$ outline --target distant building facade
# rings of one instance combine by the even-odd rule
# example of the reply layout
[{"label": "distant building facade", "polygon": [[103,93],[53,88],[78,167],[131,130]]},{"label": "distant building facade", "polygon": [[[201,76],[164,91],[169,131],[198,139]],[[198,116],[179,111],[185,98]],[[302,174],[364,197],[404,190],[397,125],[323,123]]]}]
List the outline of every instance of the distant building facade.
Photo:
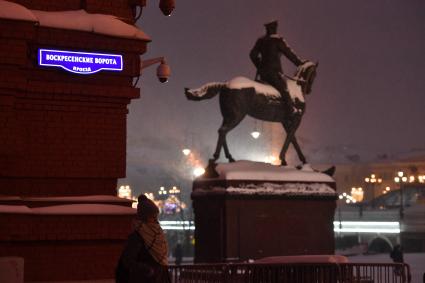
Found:
[{"label": "distant building facade", "polygon": [[[425,176],[425,158],[422,160],[409,160],[389,162],[375,163],[349,164],[344,164],[338,165],[334,177],[337,184],[337,189],[339,193],[350,193],[352,188],[356,188],[361,187],[364,192],[364,200],[370,200],[383,194],[400,188],[400,183],[395,182],[394,178],[397,177],[398,172],[403,172],[403,174],[407,179],[404,185],[411,183],[424,183],[425,180],[420,176]],[[375,182],[370,182],[371,175],[375,175]],[[370,178],[368,183],[365,178]],[[377,181],[381,179],[381,183]]]}]

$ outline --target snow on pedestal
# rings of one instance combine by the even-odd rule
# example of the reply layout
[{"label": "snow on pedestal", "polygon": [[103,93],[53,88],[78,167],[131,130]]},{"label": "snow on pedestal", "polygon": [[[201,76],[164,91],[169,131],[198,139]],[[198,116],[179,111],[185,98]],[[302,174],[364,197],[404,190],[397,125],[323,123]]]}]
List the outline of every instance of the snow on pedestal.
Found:
[{"label": "snow on pedestal", "polygon": [[323,173],[315,171],[309,164],[305,164],[300,170],[290,166],[277,166],[266,163],[247,161],[239,161],[232,163],[221,163],[217,165],[216,170],[220,177],[213,179],[198,179],[194,182],[201,184],[194,189],[194,194],[211,193],[243,194],[248,195],[275,195],[298,196],[306,196],[310,195],[321,196],[336,196],[333,178]]},{"label": "snow on pedestal", "polygon": [[218,173],[220,179],[233,180],[256,180],[279,181],[295,181],[300,182],[304,181],[309,182],[334,182],[334,180],[329,176],[320,172],[314,171],[309,164],[305,164],[301,170],[291,166],[278,166],[267,163],[241,160],[231,163],[221,163],[217,165],[216,170]]}]

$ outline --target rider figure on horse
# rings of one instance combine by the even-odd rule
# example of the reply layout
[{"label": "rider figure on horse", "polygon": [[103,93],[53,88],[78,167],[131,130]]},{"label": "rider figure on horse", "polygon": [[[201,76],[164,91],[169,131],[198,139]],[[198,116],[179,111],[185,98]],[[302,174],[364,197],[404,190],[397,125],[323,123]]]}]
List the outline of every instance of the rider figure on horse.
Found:
[{"label": "rider figure on horse", "polygon": [[256,80],[258,80],[258,75],[260,80],[265,82],[271,85],[277,89],[281,95],[285,113],[291,116],[294,112],[293,102],[289,94],[289,93],[281,64],[280,58],[281,54],[285,55],[291,62],[297,66],[302,65],[305,61],[301,60],[289,46],[282,37],[277,34],[277,29],[278,23],[276,20],[265,24],[266,31],[266,35],[258,39],[250,53],[250,58],[257,69],[257,73]]}]

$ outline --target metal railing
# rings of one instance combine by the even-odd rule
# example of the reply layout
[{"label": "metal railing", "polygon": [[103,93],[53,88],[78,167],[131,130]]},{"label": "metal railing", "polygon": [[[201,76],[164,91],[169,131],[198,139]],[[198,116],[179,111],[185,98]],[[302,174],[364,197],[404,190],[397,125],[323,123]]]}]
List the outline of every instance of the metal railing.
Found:
[{"label": "metal railing", "polygon": [[283,264],[202,264],[175,266],[169,266],[172,283],[333,283],[410,283],[410,270],[408,264],[388,264],[366,263],[285,263]]}]

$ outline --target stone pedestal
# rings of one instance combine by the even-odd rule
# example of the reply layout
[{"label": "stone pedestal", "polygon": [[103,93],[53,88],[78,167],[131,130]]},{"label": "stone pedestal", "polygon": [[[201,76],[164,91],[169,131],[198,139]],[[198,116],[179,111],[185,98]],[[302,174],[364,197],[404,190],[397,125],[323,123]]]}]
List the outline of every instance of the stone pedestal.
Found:
[{"label": "stone pedestal", "polygon": [[[220,177],[216,179],[198,179],[194,181],[192,195],[195,218],[195,262],[213,262],[236,261],[261,258],[271,256],[293,255],[334,254],[334,243],[333,220],[336,204],[335,183],[329,177],[317,172],[307,172],[301,173],[311,179],[290,180],[294,177],[295,171],[282,169],[280,178],[276,178],[277,174],[273,174],[272,180],[261,180],[249,179],[259,177],[258,172],[245,174],[239,170],[238,176],[228,172],[221,172]],[[245,176],[245,180],[233,178]]]}]

